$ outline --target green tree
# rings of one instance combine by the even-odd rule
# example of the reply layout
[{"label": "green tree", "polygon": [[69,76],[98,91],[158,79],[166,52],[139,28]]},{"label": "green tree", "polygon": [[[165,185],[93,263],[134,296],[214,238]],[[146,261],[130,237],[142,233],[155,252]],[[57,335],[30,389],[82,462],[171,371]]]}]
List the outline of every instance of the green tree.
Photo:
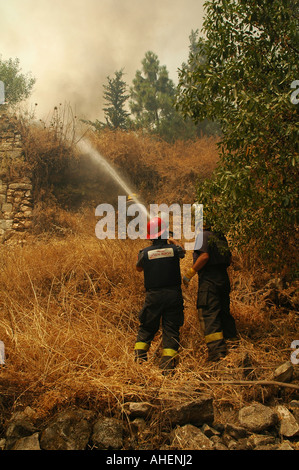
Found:
[{"label": "green tree", "polygon": [[[206,118],[220,122],[223,136],[220,146],[220,164],[213,178],[199,188],[199,199],[204,205],[205,213],[218,229],[230,231],[236,243],[244,247],[254,240],[259,249],[259,253],[278,262],[281,246],[288,246],[292,239],[297,218],[298,174],[296,163],[298,159],[298,107],[291,102],[291,83],[298,78],[298,5],[293,0],[213,0],[205,3],[206,15],[203,29],[205,40],[201,38],[190,53],[188,63],[180,72],[177,105],[184,115],[190,117],[196,122]],[[204,55],[206,60],[201,62],[197,59]]]},{"label": "green tree", "polygon": [[[203,66],[207,62],[207,57],[205,49],[205,45],[206,41],[200,37],[199,29],[195,30],[192,30],[189,36],[189,59],[196,57],[196,60],[190,60],[187,64],[183,62],[180,72],[183,70],[183,74],[187,74],[190,75],[199,64]],[[220,126],[218,122],[214,122],[206,118],[201,117],[195,120],[196,122],[196,132],[198,136],[205,135],[209,135],[220,136],[221,132]],[[178,101],[180,102],[181,81],[177,89],[178,97]],[[185,114],[189,119],[193,119],[194,115],[189,112]],[[197,89],[198,95],[200,95],[199,89]],[[179,106],[176,107],[180,110]]]},{"label": "green tree", "polygon": [[29,74],[25,74],[21,73],[20,62],[18,58],[5,60],[4,61],[0,55],[0,81],[4,82],[5,92],[5,100],[8,105],[14,105],[20,102],[29,97],[32,91],[34,85],[37,80]]},{"label": "green tree", "polygon": [[112,130],[121,129],[126,130],[130,127],[129,114],[124,107],[129,97],[127,93],[127,87],[126,83],[123,79],[123,69],[115,72],[113,79],[109,76],[107,77],[108,85],[103,84],[104,92],[103,97],[106,105],[103,109],[106,122],[104,123],[98,120],[94,122],[88,121],[82,121],[94,126],[98,130],[105,128],[114,129]]},{"label": "green tree", "polygon": [[135,127],[142,128],[153,134],[157,134],[168,140],[172,140],[175,136],[178,137],[178,132],[183,137],[187,135],[190,137],[194,134],[194,123],[190,128],[190,123],[185,123],[184,118],[175,110],[175,97],[176,89],[174,83],[169,77],[167,69],[165,65],[161,66],[157,55],[149,50],[142,61],[142,70],[137,70],[131,89],[131,93],[130,108],[133,115],[135,115]]},{"label": "green tree", "polygon": [[113,78],[107,77],[108,85],[103,85],[105,91],[104,93],[104,97],[107,106],[103,108],[105,114],[106,122],[107,127],[114,129],[128,129],[128,119],[129,113],[125,109],[125,104],[129,97],[129,94],[127,94],[127,86],[123,78],[123,70],[115,71],[115,77]]}]

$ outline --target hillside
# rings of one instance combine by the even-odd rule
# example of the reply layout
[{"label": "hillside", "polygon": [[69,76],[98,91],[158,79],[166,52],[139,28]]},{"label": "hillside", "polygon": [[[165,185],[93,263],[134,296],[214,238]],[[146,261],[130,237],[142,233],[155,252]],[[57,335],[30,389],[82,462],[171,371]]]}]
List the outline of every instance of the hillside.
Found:
[{"label": "hillside", "polygon": [[[249,381],[273,381],[275,368],[290,361],[291,344],[295,339],[298,324],[296,287],[276,278],[260,265],[252,266],[245,257],[235,252],[230,274],[232,286],[231,306],[240,335],[239,343],[231,346],[227,358],[217,365],[208,363],[205,343],[200,336],[196,307],[196,280],[185,291],[185,322],[181,332],[179,363],[174,375],[163,377],[158,366],[161,347],[159,334],[152,345],[149,362],[142,367],[134,362],[133,350],[144,292],[142,275],[135,270],[136,253],[148,242],[141,240],[98,240],[93,233],[96,222],[93,203],[105,201],[105,189],[110,188],[110,200],[116,197],[107,178],[102,175],[104,190],[94,179],[92,187],[93,198],[99,198],[75,211],[58,206],[59,197],[67,195],[56,188],[56,202],[51,205],[38,205],[35,213],[36,229],[20,244],[8,244],[0,246],[0,339],[5,343],[6,365],[0,368],[0,438],[7,439],[8,421],[14,411],[24,411],[29,405],[37,428],[44,428],[57,413],[75,406],[118,419],[121,406],[128,402],[148,402],[158,407],[159,411],[151,416],[151,424],[136,442],[129,421],[125,449],[159,449],[169,445],[169,421],[162,413],[173,406],[196,400],[203,395],[213,399],[215,426],[238,425],[238,411],[244,406],[257,402],[272,407],[298,399],[298,366],[294,366],[291,385],[256,384]],[[126,171],[144,199],[162,202],[193,202],[196,178],[209,176],[217,161],[215,142],[210,139],[172,145],[133,136],[111,134],[102,139],[94,137],[94,144],[112,163]],[[182,263],[183,272],[190,266],[192,253],[188,252]],[[74,165],[74,181],[78,181],[78,166]],[[83,184],[86,198],[89,185]],[[296,447],[296,441],[292,437],[291,446]]]},{"label": "hillside", "polygon": [[[187,203],[194,202],[197,182],[211,176],[218,160],[217,141],[214,137],[203,137],[199,139],[187,141],[178,140],[172,144],[151,138],[122,132],[116,133],[108,132],[98,136],[94,134],[89,137],[91,141],[99,151],[120,169],[122,174],[127,177],[131,184],[139,189],[146,201],[150,202],[181,203]],[[150,194],[146,193],[149,188]]]}]

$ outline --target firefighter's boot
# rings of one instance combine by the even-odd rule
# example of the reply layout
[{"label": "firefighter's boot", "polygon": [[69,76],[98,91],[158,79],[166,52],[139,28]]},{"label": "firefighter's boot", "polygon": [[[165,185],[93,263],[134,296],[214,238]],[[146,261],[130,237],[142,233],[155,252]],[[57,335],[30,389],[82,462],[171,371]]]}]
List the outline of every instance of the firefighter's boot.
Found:
[{"label": "firefighter's boot", "polygon": [[176,361],[177,351],[170,349],[164,349],[163,352],[160,364],[160,368],[162,369],[162,374],[166,376],[167,375],[171,374],[174,370],[176,366]]},{"label": "firefighter's boot", "polygon": [[150,345],[148,343],[140,342],[136,342],[135,347],[135,362],[141,363],[145,361],[147,361],[147,352],[149,348]]}]

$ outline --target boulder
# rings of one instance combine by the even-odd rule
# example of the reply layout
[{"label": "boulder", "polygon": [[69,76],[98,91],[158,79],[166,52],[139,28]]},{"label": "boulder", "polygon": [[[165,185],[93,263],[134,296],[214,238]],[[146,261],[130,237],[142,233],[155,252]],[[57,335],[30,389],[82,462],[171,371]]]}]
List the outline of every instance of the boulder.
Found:
[{"label": "boulder", "polygon": [[293,437],[297,435],[299,435],[299,425],[296,419],[293,415],[285,406],[281,405],[279,405],[276,409],[278,415],[279,421],[279,431],[282,436],[287,437]]},{"label": "boulder", "polygon": [[239,421],[241,425],[250,431],[259,433],[276,425],[278,421],[278,417],[276,412],[272,409],[266,406],[259,403],[255,403],[253,404],[242,408],[239,412]]},{"label": "boulder", "polygon": [[103,450],[118,450],[123,447],[124,427],[123,422],[114,418],[100,417],[95,423],[93,427],[92,438],[91,438],[94,449]]},{"label": "boulder", "polygon": [[233,424],[227,423],[225,427],[225,433],[237,440],[240,439],[244,438],[248,436],[248,430],[243,427],[238,426]]},{"label": "boulder", "polygon": [[291,362],[287,362],[281,365],[275,370],[273,375],[273,379],[277,381],[287,383],[287,382],[291,382],[293,376],[294,368]]},{"label": "boulder", "polygon": [[248,438],[248,442],[256,449],[260,449],[263,446],[274,445],[276,440],[274,436],[270,435],[258,434],[253,434]]},{"label": "boulder", "polygon": [[16,441],[11,450],[31,450],[29,451],[36,450],[41,450],[39,440],[39,433],[37,432],[30,436],[24,437]]},{"label": "boulder", "polygon": [[212,424],[214,420],[214,416],[213,399],[210,397],[203,397],[186,403],[180,404],[165,411],[167,419],[174,425],[180,425],[191,424],[195,426],[201,426],[204,424]]},{"label": "boulder", "polygon": [[80,409],[70,409],[60,413],[56,416],[48,427],[42,431],[40,439],[40,445],[43,450],[84,450],[88,444],[92,429],[92,425],[89,423],[94,416],[94,413],[88,410]]},{"label": "boulder", "polygon": [[292,447],[290,442],[288,441],[284,441],[278,446],[277,450],[281,450],[280,451],[284,450],[291,451],[289,450],[294,450],[294,448]]},{"label": "boulder", "polygon": [[151,403],[145,402],[125,402],[122,407],[122,411],[127,414],[130,418],[130,419],[141,418],[147,418],[155,408]]},{"label": "boulder", "polygon": [[209,438],[211,438],[213,436],[220,436],[221,433],[217,430],[207,424],[204,424],[201,429],[204,434]]},{"label": "boulder", "polygon": [[289,407],[293,415],[298,423],[299,423],[299,400],[292,400],[289,405]]},{"label": "boulder", "polygon": [[30,436],[36,432],[36,429],[30,418],[27,413],[22,411],[23,412],[16,412],[12,414],[10,421],[9,419],[8,425],[6,431],[6,450],[10,450],[16,442],[20,439],[25,437]]},{"label": "boulder", "polygon": [[188,424],[181,427],[179,426],[174,429],[171,434],[170,438],[171,446],[178,450],[213,450],[214,446],[213,442],[199,429],[195,425]]},{"label": "boulder", "polygon": [[0,438],[0,451],[3,450],[5,450],[6,446],[6,439],[2,438],[1,440]]}]

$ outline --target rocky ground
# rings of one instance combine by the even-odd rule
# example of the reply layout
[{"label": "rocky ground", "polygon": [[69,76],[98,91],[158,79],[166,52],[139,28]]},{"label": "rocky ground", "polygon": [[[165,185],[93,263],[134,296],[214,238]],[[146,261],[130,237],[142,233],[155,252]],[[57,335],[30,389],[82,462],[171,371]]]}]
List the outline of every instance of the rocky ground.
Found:
[{"label": "rocky ground", "polygon": [[157,450],[161,451],[200,450],[299,450],[299,373],[298,366],[288,362],[279,367],[273,375],[275,380],[251,385],[273,387],[277,390],[290,389],[295,398],[286,403],[276,398],[269,406],[255,401],[249,405],[240,407],[235,413],[223,413],[221,419],[215,417],[214,401],[212,397],[198,390],[194,390],[190,396],[175,406],[172,400],[163,399],[158,403],[142,402],[124,402],[112,414],[107,410],[90,410],[76,405],[59,411],[46,420],[39,419],[34,410],[28,405],[24,410],[12,413],[5,426],[5,436],[0,441],[0,450],[111,450],[115,451],[128,450]]}]

